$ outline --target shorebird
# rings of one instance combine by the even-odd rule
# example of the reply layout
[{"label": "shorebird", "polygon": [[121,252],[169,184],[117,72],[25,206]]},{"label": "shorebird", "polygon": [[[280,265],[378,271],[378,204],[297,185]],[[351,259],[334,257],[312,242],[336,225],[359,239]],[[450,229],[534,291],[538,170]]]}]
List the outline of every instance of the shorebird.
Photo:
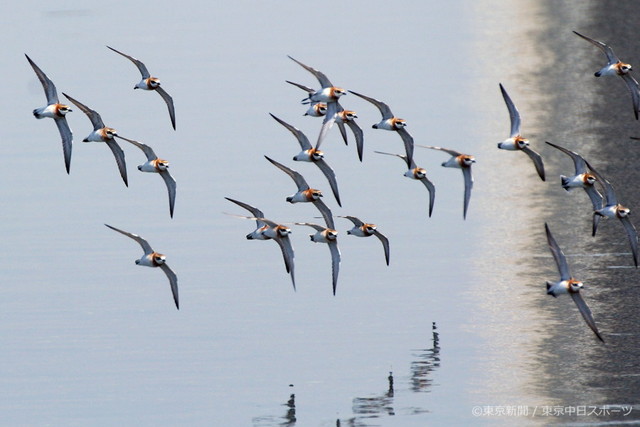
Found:
[{"label": "shorebird", "polygon": [[594,211],[601,209],[603,200],[602,196],[598,191],[595,185],[597,181],[596,175],[589,173],[589,169],[586,160],[580,155],[563,147],[557,145],[550,142],[546,141],[547,144],[563,152],[571,157],[574,163],[575,171],[575,175],[568,177],[560,174],[562,188],[564,188],[567,192],[575,188],[583,188],[591,200]]},{"label": "shorebird", "polygon": [[331,211],[321,199],[323,193],[319,190],[310,188],[303,176],[297,172],[274,160],[265,155],[264,157],[270,162],[291,177],[297,185],[298,191],[291,196],[287,197],[286,201],[290,203],[311,202],[316,206],[324,218],[327,225],[330,229],[335,229],[335,227]]},{"label": "shorebird", "polygon": [[105,126],[101,118],[100,114],[66,94],[63,93],[64,96],[86,114],[92,124],[94,129],[82,142],[103,142],[107,144],[114,156],[121,176],[126,186],[128,186],[128,184],[125,157],[124,153],[118,144],[113,138],[118,135],[115,129]]},{"label": "shorebird", "polygon": [[141,61],[133,57],[123,53],[111,47],[106,46],[111,50],[127,58],[136,65],[142,76],[142,80],[135,85],[133,89],[140,89],[150,91],[156,91],[163,99],[167,105],[173,129],[176,130],[175,117],[175,110],[172,97],[161,87],[161,83],[159,79],[151,76],[144,63]]},{"label": "shorebird", "polygon": [[[322,102],[327,104],[327,111],[324,118],[323,123],[318,139],[318,145],[322,141],[335,121],[337,112],[337,101],[341,96],[346,95],[346,91],[340,87],[334,86],[325,74],[316,69],[304,64],[290,56],[287,56],[292,60],[315,76],[321,85],[320,89],[308,94],[308,97],[302,100],[303,103],[309,103]],[[288,81],[288,83],[304,88],[301,85]]]},{"label": "shorebird", "polygon": [[405,153],[409,164],[413,158],[414,142],[413,138],[406,129],[407,124],[405,120],[394,116],[387,104],[378,100],[358,93],[350,90],[349,92],[375,105],[382,115],[382,119],[379,123],[372,125],[372,128],[394,131],[400,136],[403,141],[405,149]]},{"label": "shorebird", "polygon": [[471,194],[471,190],[473,186],[473,179],[471,171],[471,165],[475,163],[475,159],[472,155],[463,154],[457,151],[440,147],[419,145],[420,147],[443,151],[453,156],[447,161],[442,163],[443,167],[457,168],[462,170],[465,188],[464,189],[463,217],[465,220]]},{"label": "shorebird", "polygon": [[337,238],[338,232],[334,229],[321,226],[317,224],[309,223],[303,222],[305,223],[296,223],[296,225],[305,225],[315,229],[317,233],[309,235],[311,240],[315,243],[326,243],[330,249],[332,260],[332,283],[333,295],[335,296],[336,292],[339,269],[341,259],[341,255],[337,243]]},{"label": "shorebird", "polygon": [[[348,145],[348,140],[345,125],[349,127],[354,135],[356,142],[358,157],[361,162],[363,158],[364,135],[362,130],[354,120],[358,117],[356,112],[352,110],[345,110],[337,100],[337,108],[335,121],[339,129],[345,145]],[[327,115],[327,104],[322,102],[312,102],[304,115],[308,115],[314,117],[319,117]],[[316,90],[306,86],[295,82],[287,81],[287,82],[304,90],[311,96]]]},{"label": "shorebird", "polygon": [[618,58],[611,47],[604,43],[590,38],[575,31],[573,31],[575,34],[591,43],[600,49],[607,56],[607,64],[598,71],[593,74],[597,77],[619,75],[624,81],[631,94],[635,118],[638,120],[639,116],[638,112],[640,109],[640,91],[638,83],[629,73],[633,70],[630,64],[624,63]]},{"label": "shorebird", "polygon": [[257,208],[240,201],[226,197],[224,198],[242,207],[250,212],[252,216],[233,215],[242,218],[256,220],[256,229],[252,232],[246,235],[247,240],[273,240],[280,246],[283,257],[286,271],[290,273],[294,290],[296,290],[294,271],[294,251],[289,236],[292,233],[290,228],[265,218],[263,212]]},{"label": "shorebird", "polygon": [[425,169],[417,166],[413,160],[409,161],[408,160],[406,155],[403,155],[378,151],[374,151],[375,153],[393,156],[395,156],[405,161],[408,167],[408,169],[404,174],[405,177],[422,182],[425,186],[429,192],[429,217],[431,217],[435,199],[435,187],[433,183],[427,178]]},{"label": "shorebird", "polygon": [[595,334],[600,341],[605,342],[598,330],[592,315],[591,311],[580,294],[580,290],[584,288],[582,282],[577,280],[571,276],[568,264],[565,256],[553,237],[546,222],[545,227],[548,245],[558,268],[560,275],[560,281],[555,282],[549,281],[546,282],[547,294],[556,297],[562,294],[569,294],[572,298],[579,310],[586,323]]},{"label": "shorebird", "polygon": [[178,284],[177,276],[166,263],[166,255],[154,251],[148,242],[143,238],[138,235],[124,231],[109,225],[104,224],[109,228],[131,238],[140,244],[144,252],[143,256],[134,262],[138,265],[153,267],[159,267],[165,274],[168,278],[170,283],[174,301],[177,309],[179,309]]},{"label": "shorebird", "polygon": [[540,155],[529,147],[529,142],[527,138],[522,137],[520,132],[521,120],[520,115],[514,104],[501,83],[499,85],[500,89],[509,112],[511,125],[510,133],[510,137],[503,141],[497,144],[498,148],[511,151],[523,151],[533,162],[540,178],[545,182],[545,174],[543,162]]},{"label": "shorebird", "polygon": [[386,264],[389,265],[390,247],[388,238],[378,231],[376,225],[369,223],[365,223],[358,218],[353,216],[339,216],[339,217],[348,219],[354,224],[353,228],[347,231],[347,235],[353,235],[359,237],[366,237],[375,236],[381,241],[384,251]]},{"label": "shorebird", "polygon": [[38,119],[48,117],[53,119],[58,129],[61,136],[66,170],[69,175],[70,169],[70,165],[72,150],[72,132],[67,122],[65,115],[72,111],[68,105],[60,103],[55,85],[37,65],[25,54],[25,56],[29,62],[41,83],[43,87],[47,100],[47,105],[33,110],[33,115]]},{"label": "shorebird", "polygon": [[595,237],[600,217],[613,218],[618,218],[623,226],[628,237],[634,261],[635,267],[638,268],[638,236],[635,228],[629,218],[631,210],[618,203],[616,195],[612,185],[596,170],[590,164],[586,163],[589,168],[603,187],[605,192],[605,200],[604,207],[593,211],[593,220],[592,235]]},{"label": "shorebird", "polygon": [[296,138],[302,150],[300,153],[293,157],[293,161],[303,161],[313,163],[320,169],[327,179],[329,183],[335,198],[339,206],[341,205],[336,177],[332,168],[328,165],[324,159],[324,153],[319,150],[320,142],[319,140],[314,149],[306,136],[303,132],[291,125],[285,122],[274,115],[269,113],[274,119],[292,133]]},{"label": "shorebird", "polygon": [[167,187],[169,199],[170,217],[173,217],[176,193],[176,182],[169,172],[169,163],[167,160],[161,159],[155,154],[152,148],[145,144],[124,137],[116,136],[119,138],[131,143],[141,149],[147,158],[147,162],[137,167],[140,172],[158,173],[163,179]]}]

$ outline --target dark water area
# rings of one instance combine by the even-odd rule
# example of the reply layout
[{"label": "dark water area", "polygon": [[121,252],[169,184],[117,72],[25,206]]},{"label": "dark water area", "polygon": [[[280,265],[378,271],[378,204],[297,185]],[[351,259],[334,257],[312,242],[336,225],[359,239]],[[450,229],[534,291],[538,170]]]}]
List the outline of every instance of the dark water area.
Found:
[{"label": "dark water area", "polygon": [[[597,343],[570,300],[539,301],[541,310],[554,319],[571,316],[571,329],[555,327],[549,338],[540,343],[537,358],[540,370],[538,389],[559,406],[580,408],[586,411],[547,418],[548,422],[609,423],[640,421],[640,355],[639,334],[640,272],[634,267],[627,237],[618,220],[602,221],[596,237],[591,237],[591,205],[582,189],[568,194],[560,187],[558,174],[573,175],[573,165],[569,157],[547,146],[543,153],[551,184],[544,195],[548,205],[544,220],[548,222],[568,258],[572,274],[585,282],[584,296],[607,343]],[[623,62],[640,65],[640,48],[637,35],[637,24],[640,18],[640,5],[636,2],[590,2],[584,15],[577,17],[571,4],[563,2],[545,2],[549,31],[541,31],[535,42],[548,47],[546,66],[534,72],[540,92],[546,94],[540,106],[546,111],[540,127],[545,132],[540,137],[580,153],[614,186],[619,202],[632,210],[631,220],[637,227],[640,208],[640,195],[637,190],[640,179],[640,145],[628,137],[639,135],[640,123],[634,119],[631,96],[623,80],[615,75],[597,78],[592,74],[606,64],[605,55],[596,47],[573,34],[573,30],[610,45]],[[537,268],[547,270],[550,260],[541,258]],[[540,242],[544,241],[541,221]],[[574,337],[575,328],[583,337]]]}]

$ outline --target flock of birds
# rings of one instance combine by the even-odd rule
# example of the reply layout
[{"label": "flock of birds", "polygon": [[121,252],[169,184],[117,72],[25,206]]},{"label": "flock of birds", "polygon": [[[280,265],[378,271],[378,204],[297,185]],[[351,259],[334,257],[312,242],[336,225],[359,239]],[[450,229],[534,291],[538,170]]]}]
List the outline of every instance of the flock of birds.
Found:
[{"label": "flock of birds", "polygon": [[[406,166],[405,177],[422,182],[429,194],[428,216],[431,216],[435,200],[435,186],[428,178],[425,169],[417,166],[413,155],[415,146],[441,151],[451,156],[441,166],[461,169],[464,180],[463,219],[466,219],[473,183],[471,168],[475,161],[474,156],[448,148],[415,144],[413,138],[406,129],[407,123],[404,119],[396,117],[386,103],[369,96],[333,85],[325,74],[289,56],[290,59],[312,74],[321,86],[317,89],[290,81],[285,81],[303,90],[308,94],[301,102],[308,107],[304,115],[323,118],[318,137],[314,145],[302,131],[272,114],[272,118],[294,135],[301,149],[292,160],[314,163],[326,177],[337,204],[342,207],[335,173],[326,161],[320,146],[335,123],[345,143],[349,143],[346,126],[352,131],[356,144],[358,158],[362,163],[364,148],[364,131],[355,121],[358,117],[355,111],[344,109],[339,102],[348,92],[374,105],[381,113],[381,120],[371,127],[397,133],[403,144],[403,154],[375,151],[377,153],[400,158]],[[545,143],[571,157],[576,168],[572,176],[561,175],[561,186],[567,191],[582,187],[590,199],[593,209],[592,235],[595,236],[600,218],[617,218],[623,226],[630,244],[634,265],[638,267],[638,235],[629,218],[630,210],[619,203],[612,185],[578,153],[553,143]],[[87,115],[94,128],[83,142],[105,142],[113,153],[123,181],[128,185],[124,153],[114,138],[119,138],[141,149],[147,158],[147,162],[137,167],[140,171],[160,174],[168,189],[170,214],[173,218],[176,190],[176,182],[168,172],[169,162],[157,157],[152,149],[145,144],[118,135],[116,130],[105,126],[99,114],[75,99],[64,94],[69,101]],[[290,203],[312,203],[318,210],[324,221],[324,225],[308,222],[295,222],[295,224],[312,228],[311,242],[328,244],[332,261],[332,291],[336,294],[341,255],[337,243],[338,234],[331,209],[322,200],[323,192],[311,187],[300,173],[265,155],[268,161],[291,178],[296,186],[296,192],[285,199]],[[226,196],[227,200],[248,211],[250,215],[230,215],[256,221],[256,228],[245,236],[250,240],[273,240],[281,247],[286,272],[290,275],[294,291],[296,287],[294,271],[294,250],[290,240],[291,228],[266,218],[262,210],[243,202]],[[547,294],[554,296],[570,294],[585,321],[599,339],[604,342],[589,308],[579,293],[584,284],[571,276],[566,258],[550,231],[549,226],[545,224],[547,241],[560,274],[560,281],[547,282]],[[72,133],[66,120],[70,107],[59,102],[55,85],[35,63],[27,56],[29,62],[43,86],[47,100],[47,106],[33,110],[35,118],[53,118],[61,135],[66,171],[70,171],[72,144]],[[530,158],[539,177],[545,181],[545,172],[542,157],[530,147],[529,141],[521,135],[521,115],[501,83],[499,87],[510,116],[510,136],[496,145],[499,149],[522,152]],[[622,62],[608,45],[573,31],[577,35],[598,47],[607,56],[607,63],[595,76],[621,76],[631,94],[634,114],[637,120],[640,109],[640,87],[631,74],[632,66]],[[109,228],[134,240],[142,247],[144,254],[135,264],[152,267],[160,267],[168,277],[176,307],[179,308],[177,276],[167,265],[165,256],[154,251],[147,241],[139,236],[105,224]],[[158,78],[152,77],[143,63],[137,59],[107,46],[108,48],[133,62],[141,73],[143,79],[133,88],[158,92],[168,106],[172,126],[175,130],[175,112],[172,98],[163,89]],[[378,230],[377,226],[350,215],[340,216],[354,225],[346,234],[361,237],[377,236],[382,245],[387,266],[391,260],[389,239]],[[604,198],[598,190],[597,183],[603,188]]]},{"label": "flock of birds", "polygon": [[[94,129],[82,142],[103,142],[109,147],[115,158],[119,171],[124,183],[128,186],[127,172],[124,152],[114,138],[119,138],[132,144],[141,149],[148,160],[143,164],[138,166],[138,170],[145,172],[158,173],[165,181],[168,191],[170,216],[173,217],[176,192],[176,182],[168,171],[169,162],[157,157],[152,148],[145,144],[118,135],[116,130],[105,125],[99,113],[77,100],[68,95],[63,93],[68,100],[87,115]],[[56,86],[29,56],[25,54],[28,61],[42,85],[47,99],[47,105],[33,110],[33,114],[37,119],[52,118],[55,122],[61,136],[66,171],[70,174],[73,135],[66,119],[66,114],[72,111],[69,105],[61,104],[58,97]],[[144,252],[143,256],[134,262],[139,265],[154,267],[158,267],[165,273],[169,280],[176,308],[179,308],[178,283],[177,277],[166,262],[166,256],[153,250],[149,243],[138,235],[124,231],[109,225],[104,224],[109,228],[133,239],[141,246]],[[146,67],[141,61],[107,46],[111,50],[131,60],[136,65],[142,76],[141,81],[135,85],[133,89],[142,89],[159,93],[168,106],[172,126],[175,131],[175,111],[172,97],[160,86],[160,79],[151,76]]]}]

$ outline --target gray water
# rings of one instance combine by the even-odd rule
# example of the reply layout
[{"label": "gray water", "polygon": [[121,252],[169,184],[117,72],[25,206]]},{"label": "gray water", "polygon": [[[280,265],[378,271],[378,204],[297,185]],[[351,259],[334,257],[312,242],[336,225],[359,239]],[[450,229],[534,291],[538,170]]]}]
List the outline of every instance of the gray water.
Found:
[{"label": "gray water", "polygon": [[[638,210],[636,148],[627,137],[639,134],[625,86],[618,78],[593,78],[605,55],[570,32],[576,30],[611,44],[625,62],[640,63],[634,30],[640,11],[632,2],[478,2],[326,2],[321,5],[295,2],[69,2],[55,5],[27,1],[0,7],[5,108],[0,132],[3,188],[0,307],[0,423],[7,425],[192,425],[401,426],[490,424],[617,423],[638,421],[637,276],[621,226],[604,220],[596,238],[590,237],[591,209],[584,191],[562,191],[557,175],[572,173],[570,158],[543,144],[546,139],[580,152],[614,184],[622,204]],[[370,128],[380,118],[376,108],[350,94],[341,104],[357,111],[365,136],[364,162],[358,162],[353,141],[346,147],[334,128],[322,147],[338,178],[343,207],[337,207],[318,168],[290,160],[299,150],[294,138],[267,114],[273,113],[315,138],[320,120],[303,116],[302,92],[284,80],[317,86],[315,79],[286,55],[322,70],[337,85],[386,101],[396,115],[406,119],[417,144],[444,146],[475,155],[475,183],[466,222],[462,218],[461,172],[440,167],[447,155],[416,147],[415,161],[425,168],[438,189],[433,217],[427,218],[427,193],[421,184],[405,179],[401,161],[372,151],[402,152],[398,136]],[[36,121],[30,111],[45,104],[42,88],[24,57],[26,52],[63,91],[98,111],[121,135],[147,143],[168,160],[179,187],[174,218],[170,220],[163,180],[135,170],[145,159],[137,148],[123,144],[129,168],[129,188],[124,187],[107,146],[80,142],[92,129],[86,117],[77,109],[67,117],[75,135],[71,174],[65,174],[58,133],[51,119]],[[346,236],[350,222],[336,218],[342,259],[337,294],[332,296],[329,250],[308,240],[309,228],[292,225],[293,221],[321,222],[314,207],[284,202],[296,190],[292,181],[262,158],[265,154],[301,172],[311,184],[325,190],[325,201],[336,215],[353,215],[375,223],[391,242],[391,265],[386,267],[379,241]],[[558,277],[543,234],[546,220],[569,259],[573,274],[586,282],[584,295],[608,344],[599,344],[569,299],[545,296],[544,282]],[[224,199],[225,195],[258,206],[269,218],[292,226],[298,290],[293,292],[276,244],[245,240],[254,224],[222,213],[247,214]],[[509,118],[497,84],[503,82],[523,116],[523,131],[546,160],[547,182],[540,181],[527,157],[495,149],[508,134]],[[166,256],[179,278],[181,309],[176,311],[163,272],[134,265],[142,252],[136,243],[104,227],[103,222],[141,235]],[[171,129],[166,107],[158,95],[131,90],[140,77],[132,63],[105,48],[105,44],[142,59],[176,101],[177,131]],[[521,413],[496,415],[513,407]]]}]

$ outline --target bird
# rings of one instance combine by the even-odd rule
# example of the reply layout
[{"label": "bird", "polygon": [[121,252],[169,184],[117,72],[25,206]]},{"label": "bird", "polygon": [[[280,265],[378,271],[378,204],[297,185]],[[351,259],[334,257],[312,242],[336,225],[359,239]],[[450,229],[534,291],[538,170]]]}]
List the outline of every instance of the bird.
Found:
[{"label": "bird", "polygon": [[[322,141],[335,121],[337,112],[337,102],[339,98],[347,93],[344,89],[333,85],[326,75],[318,70],[307,65],[297,60],[290,56],[287,56],[292,60],[315,76],[321,85],[320,89],[316,90],[312,93],[308,93],[307,98],[303,99],[301,103],[305,103],[323,102],[327,104],[327,111],[325,115],[320,133],[318,139],[318,144]],[[286,82],[293,84],[304,89],[304,86],[288,81]]]},{"label": "bird", "polygon": [[286,201],[290,203],[309,202],[313,203],[318,209],[322,215],[327,225],[331,229],[335,229],[334,221],[331,211],[328,207],[319,197],[323,197],[322,192],[319,190],[310,188],[303,176],[301,174],[274,160],[265,155],[264,157],[270,162],[291,177],[297,185],[298,192],[286,198]]},{"label": "bird", "polygon": [[154,90],[161,96],[167,105],[173,129],[176,130],[176,124],[174,103],[172,97],[161,87],[161,83],[159,79],[151,76],[144,63],[141,61],[133,57],[123,53],[109,46],[105,46],[109,49],[127,58],[136,65],[142,76],[142,80],[135,85],[133,89],[140,89],[149,91]]},{"label": "bird", "polygon": [[329,183],[335,198],[339,206],[341,206],[341,202],[339,196],[338,185],[335,173],[332,168],[328,165],[324,159],[324,153],[318,149],[321,141],[317,143],[315,149],[311,144],[306,136],[302,131],[287,123],[270,113],[269,114],[274,119],[292,133],[296,138],[303,151],[293,157],[293,161],[304,161],[313,163],[320,169],[327,179]]},{"label": "bird", "polygon": [[558,268],[560,275],[560,281],[555,282],[549,281],[546,282],[547,294],[556,297],[559,295],[568,293],[572,298],[590,329],[594,332],[598,339],[604,343],[604,340],[598,330],[592,315],[591,311],[582,297],[579,291],[585,287],[582,282],[572,277],[569,268],[566,258],[564,254],[552,235],[547,223],[545,223],[546,236],[549,247]]},{"label": "bird", "polygon": [[371,223],[365,223],[357,217],[353,216],[340,216],[338,217],[349,219],[354,225],[354,227],[347,231],[347,235],[351,235],[359,237],[366,237],[375,236],[381,241],[384,251],[386,264],[389,265],[390,259],[390,247],[388,238],[378,231],[376,225]]},{"label": "bird", "polygon": [[101,118],[100,114],[66,94],[62,94],[88,116],[94,128],[93,132],[88,135],[82,142],[105,142],[112,152],[115,158],[121,176],[126,186],[128,185],[125,157],[124,153],[118,144],[113,138],[118,135],[115,129],[105,126]]},{"label": "bird", "polygon": [[640,107],[640,91],[638,83],[631,75],[632,67],[630,64],[624,63],[618,58],[611,47],[604,43],[588,37],[573,30],[573,33],[586,40],[600,49],[607,56],[607,64],[601,69],[593,74],[597,77],[613,75],[619,75],[624,81],[631,94],[635,118],[638,120]]},{"label": "bird", "polygon": [[510,115],[511,129],[509,138],[497,144],[499,149],[502,149],[512,151],[521,151],[528,155],[533,162],[537,172],[542,181],[545,181],[545,174],[543,161],[540,155],[529,147],[529,140],[521,136],[520,132],[521,120],[520,115],[514,104],[501,83],[499,86]]},{"label": "bird", "polygon": [[592,236],[596,235],[598,224],[601,217],[612,218],[618,218],[623,226],[628,237],[634,261],[635,267],[638,268],[638,237],[637,232],[629,217],[631,213],[629,209],[618,203],[616,195],[612,185],[595,169],[588,163],[586,164],[603,187],[605,192],[605,200],[604,207],[593,211],[593,219]]},{"label": "bird", "polygon": [[257,229],[245,236],[249,240],[274,240],[280,246],[284,261],[286,272],[290,273],[294,290],[295,292],[296,288],[294,273],[294,251],[289,236],[292,233],[290,228],[272,221],[265,218],[263,212],[257,208],[243,202],[227,197],[225,199],[234,203],[249,211],[252,215],[251,217],[234,215],[243,218],[256,220]]},{"label": "bird", "polygon": [[435,187],[433,183],[427,178],[425,168],[417,167],[413,159],[409,162],[406,155],[397,154],[378,151],[374,151],[375,153],[399,157],[407,163],[408,169],[404,174],[405,177],[412,179],[417,180],[423,183],[429,192],[429,217],[431,217],[435,199]]},{"label": "bird", "polygon": [[403,141],[407,158],[407,162],[411,162],[413,158],[414,144],[413,138],[406,129],[407,124],[405,120],[394,116],[391,110],[387,104],[378,100],[350,90],[349,92],[375,105],[382,115],[382,119],[379,123],[372,125],[372,128],[377,129],[382,129],[396,132],[400,136]]},{"label": "bird", "polygon": [[[363,131],[355,121],[358,117],[356,112],[352,110],[346,110],[340,105],[339,101],[336,101],[337,106],[336,117],[335,121],[339,129],[345,145],[348,145],[348,140],[345,125],[349,126],[355,138],[358,156],[361,162],[363,157],[364,136]],[[312,102],[304,115],[308,115],[314,117],[319,117],[327,115],[327,104],[322,102]],[[316,90],[295,82],[287,81],[287,82],[300,88],[312,95]]]},{"label": "bird", "polygon": [[337,124],[342,137],[346,145],[348,145],[347,133],[346,132],[345,125],[349,127],[354,135],[359,160],[362,162],[363,158],[364,142],[364,135],[363,131],[355,121],[358,117],[356,112],[352,110],[345,110],[337,101],[337,107],[336,124]]},{"label": "bird", "polygon": [[471,171],[471,165],[476,162],[474,156],[463,154],[457,151],[440,147],[432,146],[419,145],[420,147],[443,151],[453,156],[447,161],[442,163],[442,167],[458,168],[462,170],[465,188],[464,193],[463,214],[463,218],[466,219],[466,216],[471,194],[471,190],[473,186],[473,179]]},{"label": "bird", "polygon": [[304,222],[296,222],[296,225],[303,225],[311,227],[315,229],[317,233],[309,235],[312,242],[317,243],[326,243],[330,249],[332,260],[332,284],[333,294],[335,297],[336,293],[337,283],[341,259],[341,255],[337,243],[338,232],[334,229],[332,227],[328,228],[317,224]]},{"label": "bird", "polygon": [[327,103],[317,102],[315,103],[311,103],[308,108],[304,115],[306,116],[317,117],[322,117],[326,115],[327,109]]},{"label": "bird", "polygon": [[117,137],[131,143],[141,149],[147,158],[147,162],[137,167],[139,171],[143,172],[158,173],[163,179],[167,187],[169,199],[170,217],[173,218],[176,193],[176,182],[169,172],[169,163],[167,160],[161,159],[155,154],[152,148],[147,145],[134,140],[118,136]]},{"label": "bird", "polygon": [[[318,101],[311,102],[307,102],[308,98],[306,98],[302,101],[310,106],[304,114],[304,116],[318,117],[322,117],[326,115],[327,111],[327,103]],[[286,82],[299,88],[307,92],[309,96],[313,95],[316,91],[316,89],[311,88],[305,85],[287,80]]]},{"label": "bird", "polygon": [[148,242],[143,238],[138,235],[124,231],[110,225],[104,224],[109,228],[122,234],[129,237],[139,243],[144,251],[144,255],[139,259],[134,262],[138,265],[153,267],[159,267],[165,274],[168,277],[170,284],[174,301],[177,309],[179,309],[178,282],[176,275],[166,263],[166,255],[154,251]]},{"label": "bird", "polygon": [[53,119],[61,135],[65,165],[67,173],[70,174],[70,166],[72,151],[72,132],[65,117],[67,113],[72,111],[68,105],[60,103],[55,85],[37,65],[25,54],[26,57],[41,83],[43,87],[47,100],[47,106],[39,108],[33,110],[33,115],[38,119],[48,117]]},{"label": "bird", "polygon": [[563,152],[571,157],[574,163],[575,171],[575,175],[569,177],[562,175],[560,176],[562,188],[568,191],[572,190],[574,188],[583,188],[591,200],[594,211],[601,209],[603,200],[602,196],[598,191],[596,187],[597,178],[594,174],[590,173],[585,159],[580,155],[563,147],[559,146],[548,141],[544,141],[549,145]]}]

